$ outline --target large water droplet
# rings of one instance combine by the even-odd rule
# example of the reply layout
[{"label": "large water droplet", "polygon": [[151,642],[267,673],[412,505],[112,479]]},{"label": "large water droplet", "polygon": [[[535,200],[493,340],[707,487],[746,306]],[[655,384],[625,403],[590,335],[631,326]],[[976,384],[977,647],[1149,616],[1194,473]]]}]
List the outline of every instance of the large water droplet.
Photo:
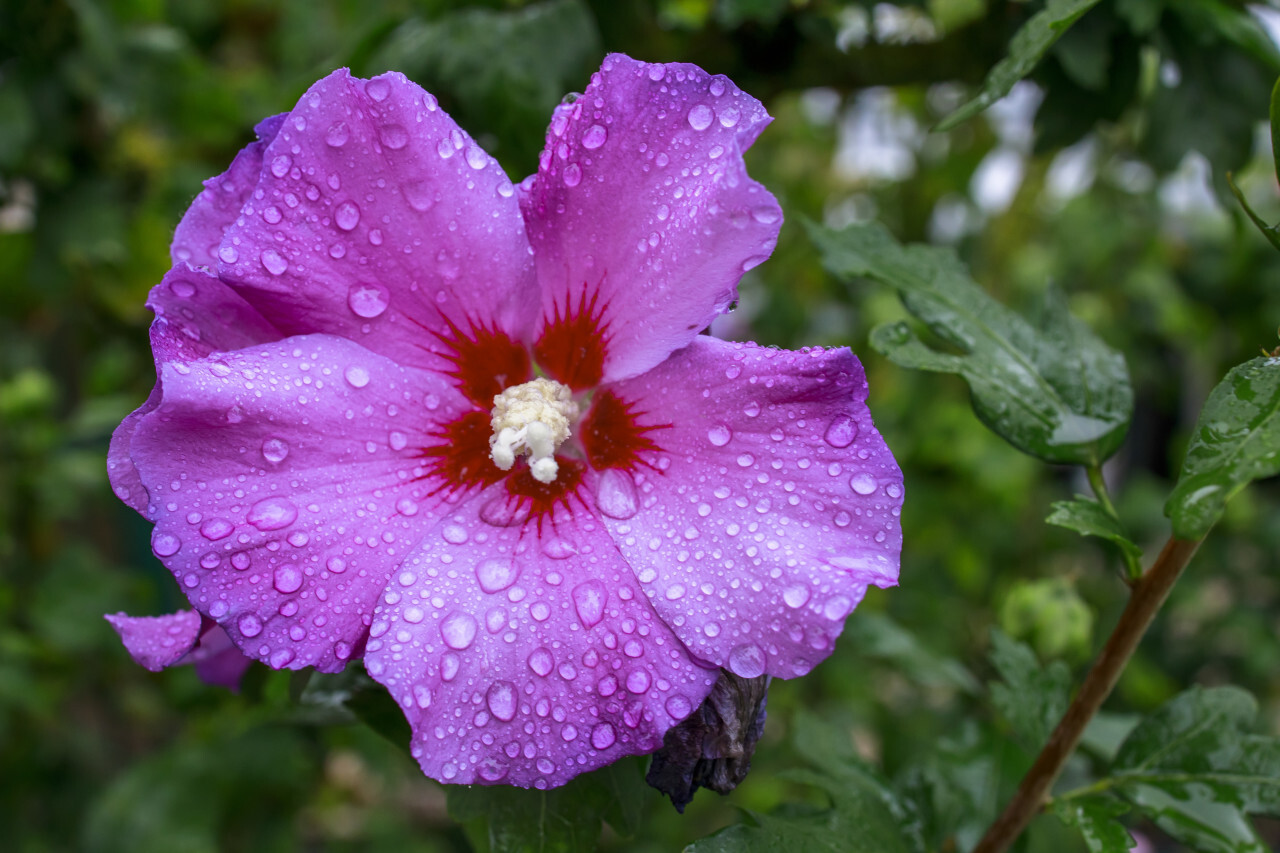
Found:
[{"label": "large water droplet", "polygon": [[475,571],[479,584],[484,591],[492,594],[510,587],[518,579],[520,569],[511,559],[487,559],[477,565]]},{"label": "large water droplet", "polygon": [[853,601],[848,597],[841,595],[835,595],[823,605],[823,615],[830,620],[837,621],[844,618],[853,609]]},{"label": "large water droplet", "polygon": [[237,624],[240,632],[244,637],[249,638],[255,637],[261,633],[263,629],[263,625],[261,620],[256,614],[250,613],[246,613],[239,618]]},{"label": "large water droplet", "polygon": [[284,273],[287,269],[287,262],[275,249],[268,249],[259,254],[260,261],[264,268],[272,275],[278,276]]},{"label": "large water droplet", "polygon": [[501,721],[508,722],[514,718],[517,708],[517,699],[516,688],[510,681],[495,681],[486,692],[486,703],[493,716]]},{"label": "large water droplet", "polygon": [[548,676],[554,667],[554,658],[551,652],[547,648],[539,647],[532,652],[529,656],[528,661],[530,668],[534,673],[541,677]]},{"label": "large water droplet", "polygon": [[383,145],[387,148],[393,150],[398,150],[404,148],[407,144],[409,140],[409,134],[404,126],[397,124],[388,124],[379,128],[379,137]]},{"label": "large water droplet", "polygon": [[366,85],[365,90],[369,97],[376,102],[384,101],[390,93],[390,83],[385,79],[380,77],[369,80]]},{"label": "large water droplet", "polygon": [[583,148],[590,150],[597,149],[604,145],[607,140],[607,132],[606,128],[598,124],[593,124],[583,133],[581,141]]},{"label": "large water droplet", "polygon": [[225,518],[215,517],[206,520],[200,529],[201,535],[211,541],[218,541],[230,535],[234,530],[234,524]]},{"label": "large water droplet", "polygon": [[463,650],[469,647],[475,639],[478,627],[477,621],[470,614],[454,611],[442,620],[440,628],[443,641],[451,648],[457,650]]},{"label": "large water droplet", "polygon": [[626,471],[610,468],[601,474],[596,496],[596,503],[602,513],[614,519],[625,520],[634,516],[638,511],[639,503],[634,481]]},{"label": "large water droplet", "polygon": [[416,684],[413,688],[414,701],[418,708],[426,710],[430,705],[432,698],[431,692],[427,686],[422,684]]},{"label": "large water droplet", "polygon": [[593,579],[584,582],[573,589],[572,594],[575,609],[581,622],[585,627],[590,628],[597,624],[602,620],[607,599],[607,591],[602,582]]},{"label": "large water droplet", "polygon": [[351,201],[346,201],[337,206],[334,215],[334,221],[338,228],[344,231],[350,231],[354,229],[359,222],[361,213],[359,207]]},{"label": "large water droplet", "polygon": [[352,285],[349,290],[347,302],[351,311],[358,316],[367,319],[371,319],[383,314],[389,305],[390,295],[388,288],[377,282],[363,282]]},{"label": "large water droplet", "polygon": [[270,169],[272,174],[278,178],[282,178],[287,175],[292,164],[291,158],[286,154],[282,154],[275,157],[272,162]]},{"label": "large water droplet", "polygon": [[281,529],[291,524],[296,520],[298,513],[297,507],[291,502],[285,499],[273,497],[264,499],[254,504],[250,510],[247,517],[248,522],[261,531],[271,531]]},{"label": "large water droplet", "polygon": [[729,427],[721,424],[717,424],[709,429],[707,435],[710,442],[715,446],[722,447],[728,444],[732,438],[732,432]]},{"label": "large water droplet", "polygon": [[811,590],[809,586],[805,584],[795,584],[786,588],[783,593],[783,598],[786,605],[794,609],[804,606],[808,601],[811,595]]},{"label": "large water droplet", "polygon": [[865,472],[860,472],[852,477],[850,481],[850,486],[853,491],[860,495],[867,496],[873,494],[877,488],[877,483],[874,477]]},{"label": "large water droplet", "polygon": [[710,107],[704,104],[700,104],[693,107],[688,114],[688,122],[693,129],[700,131],[705,130],[712,122],[714,114]]},{"label": "large water droplet", "polygon": [[405,183],[402,188],[406,199],[415,210],[423,213],[428,210],[436,204],[431,182],[420,180]]},{"label": "large water droplet", "polygon": [[616,734],[612,725],[608,723],[601,723],[593,727],[590,738],[593,747],[603,750],[608,748],[614,744],[616,740]]},{"label": "large water droplet", "polygon": [[758,646],[751,643],[737,645],[730,651],[728,659],[728,668],[737,675],[744,678],[754,678],[764,674],[766,665],[766,657],[764,651]]},{"label": "large water droplet", "polygon": [[291,594],[301,588],[303,580],[302,573],[294,566],[281,566],[275,570],[273,577],[273,585],[280,593]]},{"label": "large water droplet", "polygon": [[484,169],[488,162],[488,156],[479,146],[474,143],[467,147],[464,154],[466,161],[470,167],[476,170]]},{"label": "large water droplet", "polygon": [[638,695],[647,692],[651,684],[651,678],[647,670],[641,669],[636,669],[629,674],[626,679],[626,686],[628,691]]},{"label": "large water droplet", "polygon": [[849,415],[845,414],[838,416],[831,421],[824,435],[824,440],[834,448],[846,448],[856,440],[858,433],[858,427],[856,421]]},{"label": "large water droplet", "polygon": [[355,365],[351,365],[346,368],[344,372],[344,377],[349,384],[355,388],[362,388],[368,385],[370,380],[370,375],[367,369],[363,367]]},{"label": "large water droplet", "polygon": [[332,124],[328,129],[326,133],[325,140],[328,145],[335,148],[344,146],[350,137],[349,129],[345,122],[340,121]]},{"label": "large water droplet", "polygon": [[288,455],[290,449],[288,443],[284,439],[277,437],[269,437],[263,441],[261,449],[262,454],[265,460],[273,464],[277,464],[283,461]]},{"label": "large water droplet", "polygon": [[582,174],[580,166],[576,163],[570,163],[564,169],[562,175],[562,179],[565,186],[570,188],[575,187],[581,182]]},{"label": "large water droplet", "polygon": [[192,297],[196,293],[196,288],[194,284],[185,280],[175,280],[170,283],[170,290],[177,296],[184,299]]},{"label": "large water droplet", "polygon": [[665,708],[668,714],[676,720],[682,720],[688,716],[692,711],[692,704],[684,695],[676,694],[667,699],[665,703]]}]

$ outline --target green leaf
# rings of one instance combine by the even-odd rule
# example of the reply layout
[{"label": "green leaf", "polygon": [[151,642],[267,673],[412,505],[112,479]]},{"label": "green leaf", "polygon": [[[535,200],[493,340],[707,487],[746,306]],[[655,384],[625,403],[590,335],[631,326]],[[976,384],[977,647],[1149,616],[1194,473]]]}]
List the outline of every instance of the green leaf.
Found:
[{"label": "green leaf", "polygon": [[1115,819],[1130,810],[1126,804],[1111,797],[1092,797],[1087,799],[1067,800],[1058,799],[1054,803],[1054,814],[1065,823],[1080,831],[1090,853],[1128,853],[1134,845],[1134,840],[1127,830]]},{"label": "green leaf", "polygon": [[1188,448],[1177,484],[1165,508],[1165,513],[1172,519],[1174,535],[1185,540],[1201,539],[1223,514],[1227,502],[1251,481],[1280,473],[1280,357],[1260,357],[1233,368],[1211,393],[1203,409]]},{"label": "green leaf", "polygon": [[441,107],[484,143],[484,147],[501,161],[509,174],[525,174],[534,170],[536,153],[541,149],[549,113],[565,93],[583,85],[601,58],[600,39],[592,14],[581,0],[553,0],[512,10],[464,8],[431,20],[409,18],[369,63],[372,70],[396,69],[405,73],[439,98]]},{"label": "green leaf", "polygon": [[1011,39],[1007,56],[998,62],[988,74],[978,95],[957,109],[939,123],[936,129],[940,131],[949,130],[978,114],[1006,95],[1018,81],[1027,76],[1064,32],[1099,1],[1097,0],[1049,0],[1044,9],[1032,16]]},{"label": "green leaf", "polygon": [[1266,238],[1275,248],[1280,249],[1280,226],[1267,224],[1252,208],[1243,193],[1236,184],[1232,175],[1229,171],[1226,176],[1226,180],[1228,187],[1249,218]]},{"label": "green leaf", "polygon": [[1124,554],[1135,559],[1141,557],[1143,551],[1126,536],[1118,520],[1112,516],[1095,500],[1083,495],[1076,495],[1075,499],[1068,501],[1059,501],[1052,504],[1051,512],[1046,519],[1047,523],[1073,530],[1083,536],[1091,536],[1104,539],[1117,545]]},{"label": "green leaf", "polygon": [[597,771],[579,776],[564,786],[546,791],[505,786],[446,786],[448,810],[451,817],[464,825],[469,839],[479,851],[491,853],[572,853],[595,850],[603,819],[625,836],[638,829],[649,804],[646,800],[657,796],[644,785],[641,769],[637,759],[625,759]]},{"label": "green leaf", "polygon": [[1070,671],[1062,661],[1056,661],[1043,668],[1030,647],[1013,640],[998,630],[991,630],[992,643],[991,662],[1004,681],[990,684],[992,702],[1001,715],[1008,721],[1017,740],[1030,753],[1034,754],[1042,748],[1068,706],[1071,682]]},{"label": "green leaf", "polygon": [[1280,79],[1278,79],[1272,89],[1269,108],[1270,128],[1273,152],[1273,165],[1276,177],[1280,177]]},{"label": "green leaf", "polygon": [[945,687],[975,694],[980,686],[976,678],[957,660],[937,653],[926,647],[911,633],[883,613],[869,612],[859,614],[859,618],[848,622],[845,629],[846,642],[863,656],[884,661],[910,680],[928,687]]},{"label": "green leaf", "polygon": [[905,806],[880,775],[857,757],[847,733],[805,712],[798,712],[793,723],[797,750],[815,769],[796,769],[780,774],[785,778],[821,789],[830,798],[831,807],[815,814],[791,814],[769,815],[747,812],[748,820],[688,846],[689,853],[738,853],[793,853],[797,850],[830,851],[837,853],[923,853],[924,848]]},{"label": "green leaf", "polygon": [[1121,746],[1108,783],[1168,833],[1199,850],[1265,853],[1266,848],[1248,821],[1246,813],[1280,814],[1280,739],[1248,734],[1257,712],[1256,702],[1248,693],[1235,687],[1205,688],[1195,687],[1175,697],[1138,725]]},{"label": "green leaf", "polygon": [[944,352],[927,346],[905,322],[883,325],[872,331],[872,346],[903,367],[959,374],[969,383],[975,414],[988,426],[1020,450],[1053,463],[1096,465],[1112,454],[1124,438],[1134,403],[1125,360],[1067,312],[1063,296],[1050,287],[1039,328],[991,298],[975,284],[951,250],[923,245],[901,246],[881,225],[854,225],[838,232],[812,224],[809,230],[828,270],[841,278],[868,277],[895,286],[906,308],[959,353]]}]

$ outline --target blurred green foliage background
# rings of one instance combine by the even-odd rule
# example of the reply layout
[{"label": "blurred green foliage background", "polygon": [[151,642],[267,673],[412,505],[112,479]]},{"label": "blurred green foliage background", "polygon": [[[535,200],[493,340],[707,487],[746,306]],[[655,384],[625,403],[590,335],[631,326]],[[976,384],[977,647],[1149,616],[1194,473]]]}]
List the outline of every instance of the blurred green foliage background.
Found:
[{"label": "blurred green foliage background", "polygon": [[[103,462],[111,429],[148,394],[153,378],[143,298],[167,269],[170,234],[203,179],[222,171],[261,117],[287,110],[312,81],[341,65],[363,76],[396,68],[421,84],[518,179],[533,170],[552,105],[582,86],[608,50],[652,61],[689,61],[728,76],[765,101],[776,121],[747,156],[751,173],[778,195],[789,218],[774,258],[743,280],[740,306],[716,331],[779,346],[852,345],[868,369],[873,414],[907,474],[902,588],[872,594],[851,619],[834,656],[806,678],[773,686],[768,729],[747,783],[725,800],[703,791],[683,817],[649,791],[636,838],[603,837],[605,849],[672,850],[739,819],[732,805],[762,811],[816,794],[777,775],[796,762],[788,733],[801,706],[835,722],[887,775],[954,776],[972,796],[957,843],[970,845],[1030,760],[998,743],[1002,729],[983,691],[993,624],[1082,673],[1125,601],[1117,554],[1042,521],[1050,503],[1087,489],[1078,471],[1048,468],[1014,451],[977,423],[960,380],[898,369],[865,345],[870,327],[905,314],[887,288],[841,286],[825,275],[800,223],[803,216],[835,226],[879,218],[901,239],[953,243],[991,294],[1020,310],[1035,306],[1050,280],[1066,290],[1072,310],[1127,356],[1139,405],[1125,445],[1106,471],[1131,536],[1153,555],[1169,531],[1161,510],[1203,398],[1228,368],[1274,345],[1280,314],[1280,258],[1223,192],[1228,169],[1269,222],[1280,216],[1268,142],[1259,130],[1280,62],[1256,15],[1227,0],[1114,0],[1091,10],[1008,100],[951,132],[929,133],[1002,56],[1009,36],[1040,4],[987,0],[934,0],[896,5],[817,0],[561,0],[456,4],[445,0],[51,0],[0,1],[0,846],[12,851],[468,850],[462,830],[446,816],[443,787],[423,778],[404,751],[360,726],[316,726],[291,698],[289,674],[258,672],[240,696],[202,685],[188,667],[153,676],[131,662],[101,613],[164,613],[184,603],[168,573],[149,553],[147,524],[111,496]],[[1280,728],[1280,490],[1273,478],[1243,492],[1193,563],[1107,706],[1113,715],[1148,711],[1188,684],[1241,684],[1260,698],[1269,732]],[[1041,820],[1025,843],[1033,850],[1082,850],[1063,828]]]}]

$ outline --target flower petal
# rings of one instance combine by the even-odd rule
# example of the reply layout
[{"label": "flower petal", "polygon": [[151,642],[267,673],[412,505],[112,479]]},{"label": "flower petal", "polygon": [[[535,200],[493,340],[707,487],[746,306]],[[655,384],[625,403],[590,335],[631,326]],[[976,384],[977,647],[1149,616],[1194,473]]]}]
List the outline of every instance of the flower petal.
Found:
[{"label": "flower petal", "polygon": [[362,641],[377,598],[392,571],[416,544],[431,497],[421,454],[443,422],[471,407],[438,375],[399,366],[344,339],[309,335],[193,361],[165,363],[161,405],[140,420],[129,450],[151,498],[152,549],[171,570],[195,607],[222,625],[240,650],[276,668],[314,665],[324,671],[338,671]]},{"label": "flower petal", "polygon": [[544,519],[541,527],[495,527],[480,521],[488,492],[460,506],[426,538],[393,579],[375,615],[365,659],[367,669],[402,706],[414,730],[412,751],[427,775],[447,783],[499,783],[541,788],[559,786],[574,776],[627,755],[651,752],[659,747],[666,730],[696,709],[712,687],[718,673],[696,664],[639,591],[637,582],[600,525],[581,504]]},{"label": "flower petal", "polygon": [[438,108],[434,98],[400,74],[389,73],[369,80],[353,79],[344,68],[315,83],[286,118],[266,151],[257,186],[219,247],[220,274],[286,334],[329,333],[345,337],[407,365],[448,368],[438,354],[449,350],[435,335],[452,335],[451,322],[461,330],[485,327],[526,339],[537,299],[528,244],[514,189],[500,166]]},{"label": "flower petal", "polygon": [[194,611],[184,610],[175,613],[152,617],[131,617],[124,613],[108,614],[104,617],[118,633],[125,648],[138,664],[153,672],[158,672],[178,662],[194,647],[200,636],[202,621],[199,614]]},{"label": "flower petal", "polygon": [[218,262],[218,252],[224,233],[237,219],[243,206],[256,186],[262,169],[263,153],[275,136],[285,116],[281,114],[264,119],[255,128],[258,139],[239,152],[226,172],[203,182],[204,188],[194,200],[176,229],[170,250],[173,263],[216,269]]},{"label": "flower petal", "polygon": [[193,664],[200,679],[207,684],[224,687],[233,692],[239,692],[241,680],[253,661],[237,648],[221,626],[210,623],[210,627],[201,637],[198,645],[190,654],[187,660]]},{"label": "flower petal", "polygon": [[130,455],[130,443],[138,422],[159,404],[162,392],[159,377],[160,367],[167,362],[196,360],[218,351],[228,351],[280,339],[280,334],[237,294],[212,275],[178,263],[149,294],[147,305],[156,315],[149,332],[157,370],[157,384],[144,404],[125,418],[112,435],[107,457],[109,481],[118,497],[141,514],[147,515],[148,497]]},{"label": "flower petal", "polygon": [[[774,196],[746,175],[742,155],[770,120],[762,105],[723,76],[713,76],[690,64],[650,65],[616,54],[609,56],[581,98],[556,109],[537,175],[522,185],[521,201],[534,251],[542,297],[543,325],[539,333],[546,363],[556,363],[555,350],[575,351],[603,343],[602,375],[606,380],[636,375],[656,365],[692,339],[733,302],[742,273],[767,258],[774,248],[782,217]],[[573,323],[593,305],[603,314],[593,336],[578,331]]]},{"label": "flower petal", "polygon": [[861,365],[847,349],[788,352],[700,337],[650,373],[612,386],[616,395],[672,425],[656,435],[660,452],[640,454],[650,467],[605,470],[599,478],[596,500],[613,537],[660,615],[694,654],[747,678],[766,673],[786,678],[803,674],[828,655],[846,617],[870,586],[896,585],[901,545],[902,474],[874,425],[865,403],[867,388]]}]

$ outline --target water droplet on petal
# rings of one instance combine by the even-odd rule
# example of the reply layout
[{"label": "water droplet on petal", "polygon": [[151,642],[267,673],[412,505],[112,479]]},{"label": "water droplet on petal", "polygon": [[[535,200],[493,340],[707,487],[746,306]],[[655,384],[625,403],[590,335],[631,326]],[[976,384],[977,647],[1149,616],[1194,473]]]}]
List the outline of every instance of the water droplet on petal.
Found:
[{"label": "water droplet on petal", "polygon": [[461,664],[460,658],[456,655],[452,653],[447,653],[442,656],[441,663],[441,679],[448,682],[453,680],[459,672]]},{"label": "water droplet on petal", "polygon": [[338,574],[343,573],[347,567],[346,561],[342,557],[334,556],[328,559],[326,563],[326,568],[331,572]]},{"label": "water droplet on petal", "polygon": [[444,618],[440,627],[442,639],[449,647],[456,650],[463,650],[469,647],[474,640],[478,629],[478,624],[473,616],[465,613],[454,611]]},{"label": "water droplet on petal", "polygon": [[852,600],[845,596],[841,595],[837,595],[828,600],[823,607],[823,615],[830,620],[837,621],[844,618],[852,610],[853,604]]},{"label": "water droplet on petal", "polygon": [[201,535],[211,541],[218,541],[230,535],[234,530],[234,524],[228,520],[220,517],[214,517],[206,520],[200,529]]},{"label": "water droplet on petal", "polygon": [[607,599],[607,591],[602,582],[595,580],[587,580],[573,589],[572,594],[575,609],[582,624],[587,628],[593,627],[602,620]]},{"label": "water droplet on petal", "polygon": [[414,701],[418,708],[422,709],[426,709],[430,706],[432,698],[429,688],[421,684],[416,684],[413,688]]},{"label": "water droplet on petal", "polygon": [[375,78],[368,81],[365,88],[366,92],[371,99],[377,102],[384,101],[390,93],[390,84],[385,78]]},{"label": "water droplet on petal", "polygon": [[475,571],[480,586],[487,593],[495,593],[510,587],[517,579],[519,575],[519,567],[509,559],[487,559],[477,565]]},{"label": "water droplet on petal", "polygon": [[409,134],[404,126],[397,124],[389,124],[382,126],[379,130],[379,137],[383,145],[387,148],[393,150],[398,150],[403,148],[407,145],[409,138]]},{"label": "water droplet on petal", "polygon": [[831,421],[824,435],[824,440],[834,448],[846,448],[856,440],[858,433],[858,427],[856,421],[848,414],[838,416]]},{"label": "water droplet on petal", "polygon": [[344,146],[349,138],[349,129],[345,122],[339,121],[331,125],[326,132],[325,140],[328,145],[335,148]]},{"label": "water droplet on petal", "polygon": [[435,205],[435,198],[432,188],[432,184],[427,181],[421,180],[405,183],[402,188],[406,199],[415,210],[423,213]]},{"label": "water droplet on petal", "polygon": [[488,156],[479,146],[474,143],[467,147],[464,155],[467,162],[470,167],[476,170],[484,169],[488,162]]},{"label": "water droplet on petal", "polygon": [[612,725],[608,723],[601,723],[593,727],[590,738],[593,747],[597,749],[606,749],[614,744],[616,740],[616,734]]},{"label": "water droplet on petal", "polygon": [[334,221],[338,228],[344,231],[351,231],[356,227],[360,219],[361,212],[357,205],[350,201],[346,201],[337,206],[334,215]]},{"label": "water droplet on petal", "polygon": [[514,718],[517,708],[517,700],[516,687],[509,681],[496,681],[491,685],[486,693],[486,703],[493,716],[501,721],[508,722]]},{"label": "water droplet on petal", "polygon": [[366,319],[370,319],[380,316],[387,309],[390,299],[389,289],[377,282],[362,282],[351,286],[348,293],[347,303],[351,311],[358,316]]},{"label": "water droplet on petal", "polygon": [[634,516],[638,511],[639,503],[634,481],[626,471],[610,468],[601,474],[596,495],[596,503],[602,513],[614,519],[625,520]]},{"label": "water droplet on petal", "polygon": [[692,711],[692,704],[684,695],[676,694],[667,699],[665,703],[665,708],[668,714],[676,720],[682,720],[688,716]]},{"label": "water droplet on petal", "polygon": [[238,259],[238,252],[233,246],[223,246],[219,248],[218,254],[220,259],[223,263],[234,264]]},{"label": "water droplet on petal", "polygon": [[278,252],[273,249],[267,249],[260,254],[260,261],[263,266],[270,274],[278,276],[282,274],[286,271],[288,266],[286,261]]},{"label": "water droplet on petal", "polygon": [[344,372],[344,376],[347,382],[354,388],[362,388],[369,384],[370,376],[368,370],[359,366],[353,365],[347,367]]},{"label": "water droplet on petal", "polygon": [[571,163],[564,168],[562,175],[562,179],[565,186],[571,188],[576,186],[581,182],[582,174],[580,166],[576,163]]},{"label": "water droplet on petal", "polygon": [[179,548],[182,548],[182,540],[172,534],[166,533],[162,533],[151,538],[151,549],[156,552],[156,557],[171,557],[177,553]]},{"label": "water droplet on petal", "polygon": [[292,164],[291,159],[287,154],[281,154],[273,159],[270,169],[272,174],[278,178],[282,178],[287,175]]},{"label": "water droplet on petal", "polygon": [[195,285],[188,281],[182,280],[176,280],[170,283],[170,289],[174,294],[180,298],[189,298],[195,294],[196,290]]},{"label": "water droplet on petal", "polygon": [[296,568],[292,566],[283,566],[276,569],[273,576],[273,585],[280,593],[289,594],[295,592],[301,588],[303,580],[302,573]]},{"label": "water droplet on petal", "polygon": [[262,454],[265,460],[273,464],[277,464],[283,461],[288,455],[290,449],[288,443],[284,439],[277,437],[270,437],[264,440],[261,449]]},{"label": "water droplet on petal", "polygon": [[554,667],[554,658],[551,652],[545,648],[539,647],[530,654],[528,660],[528,664],[531,670],[541,677],[548,676]]},{"label": "water droplet on petal", "polygon": [[641,669],[633,670],[627,677],[626,682],[627,691],[637,695],[645,693],[649,688],[651,684],[651,678],[647,670]]},{"label": "water droplet on petal", "polygon": [[811,595],[811,591],[809,586],[805,584],[796,584],[786,588],[783,594],[783,598],[786,605],[794,609],[804,606],[808,601]]},{"label": "water droplet on petal", "polygon": [[250,510],[247,517],[248,522],[261,531],[271,531],[281,529],[291,524],[296,520],[298,513],[297,507],[287,499],[273,497],[264,499],[254,504]]},{"label": "water droplet on petal", "polygon": [[581,141],[583,148],[590,150],[599,149],[607,140],[607,132],[606,128],[598,124],[592,124],[583,134]]},{"label": "water droplet on petal", "polygon": [[710,442],[715,446],[722,447],[728,444],[732,438],[732,430],[727,426],[719,424],[709,429],[707,435]]},{"label": "water droplet on petal", "polygon": [[240,617],[237,623],[240,632],[244,637],[249,638],[255,637],[261,633],[263,628],[262,622],[256,614],[246,613]]},{"label": "water droplet on petal", "polygon": [[860,495],[867,496],[873,494],[877,488],[877,483],[874,477],[865,472],[860,472],[853,477],[850,481],[850,486],[854,492]]},{"label": "water droplet on petal", "polygon": [[766,666],[766,657],[764,651],[758,646],[751,643],[737,645],[730,652],[728,658],[728,668],[737,675],[744,678],[754,678],[764,674]]},{"label": "water droplet on petal", "polygon": [[709,127],[713,119],[714,115],[710,108],[702,103],[693,107],[688,114],[688,121],[691,127],[696,130],[701,131]]}]

